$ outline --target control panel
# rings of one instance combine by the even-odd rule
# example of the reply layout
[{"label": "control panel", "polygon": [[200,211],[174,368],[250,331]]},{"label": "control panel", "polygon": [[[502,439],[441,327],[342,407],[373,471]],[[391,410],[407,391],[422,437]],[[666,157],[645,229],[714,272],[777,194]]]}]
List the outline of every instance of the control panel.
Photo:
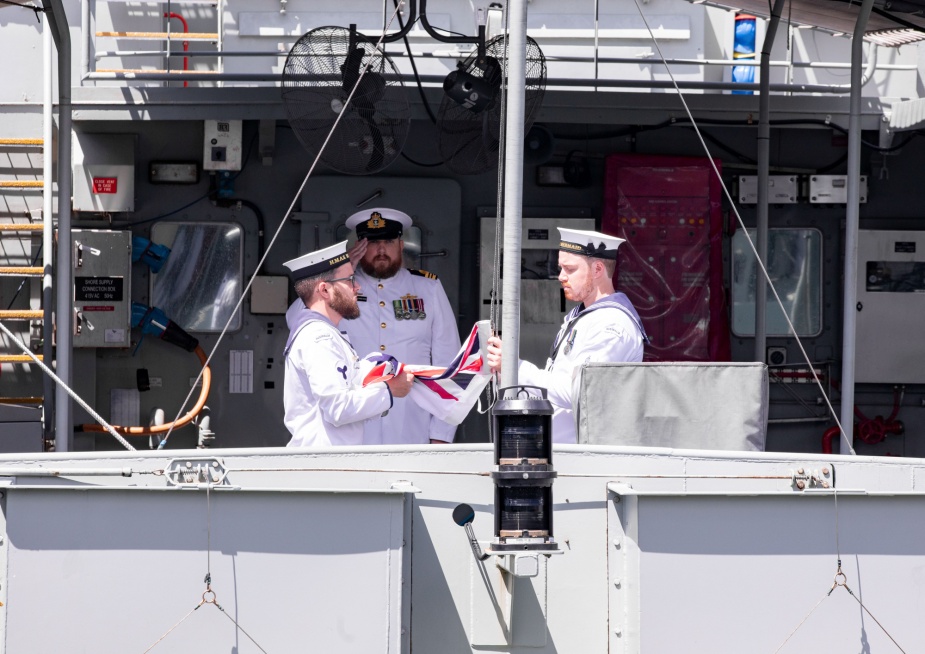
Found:
[{"label": "control panel", "polygon": [[122,231],[75,229],[72,233],[73,243],[73,300],[74,304],[73,327],[74,331],[73,342],[74,347],[98,347],[121,348],[128,347],[130,343],[131,311],[131,261],[132,247],[131,232]]},{"label": "control panel", "polygon": [[925,311],[925,231],[858,230],[857,329],[857,344],[877,344],[857,347],[855,355],[856,381],[860,383],[883,383],[900,384],[925,382],[925,373],[915,353],[921,348],[921,318]]}]

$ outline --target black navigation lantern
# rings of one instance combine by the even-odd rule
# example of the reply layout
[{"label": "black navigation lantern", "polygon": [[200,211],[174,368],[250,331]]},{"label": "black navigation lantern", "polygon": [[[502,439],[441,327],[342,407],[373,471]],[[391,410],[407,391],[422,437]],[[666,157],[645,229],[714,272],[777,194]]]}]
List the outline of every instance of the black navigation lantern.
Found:
[{"label": "black navigation lantern", "polygon": [[552,421],[553,407],[546,397],[546,389],[527,386],[517,386],[499,389],[500,399],[495,403],[492,413],[495,438],[495,463],[498,469],[491,474],[495,487],[495,541],[489,548],[495,552],[511,552],[527,550],[554,550],[558,548],[553,538],[552,485],[556,475],[552,465]]}]

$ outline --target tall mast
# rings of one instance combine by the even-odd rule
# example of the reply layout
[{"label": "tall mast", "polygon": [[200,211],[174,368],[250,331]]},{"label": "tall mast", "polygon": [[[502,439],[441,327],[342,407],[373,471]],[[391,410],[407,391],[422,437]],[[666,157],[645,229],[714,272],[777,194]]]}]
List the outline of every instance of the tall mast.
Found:
[{"label": "tall mast", "polygon": [[522,215],[526,50],[526,30],[527,0],[508,0],[509,21],[508,66],[505,155],[503,242],[502,319],[501,325],[504,342],[502,353],[501,388],[516,385],[518,378],[520,307]]}]

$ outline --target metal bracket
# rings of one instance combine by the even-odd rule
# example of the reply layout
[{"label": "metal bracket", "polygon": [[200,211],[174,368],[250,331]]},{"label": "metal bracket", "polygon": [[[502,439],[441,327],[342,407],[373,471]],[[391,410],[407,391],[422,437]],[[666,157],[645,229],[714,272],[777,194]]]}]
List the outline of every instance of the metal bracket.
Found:
[{"label": "metal bracket", "polygon": [[[539,569],[540,565],[539,560],[540,553],[519,553],[498,556],[496,560],[496,565],[502,572],[502,574],[508,574],[514,577],[536,577],[539,573]],[[554,553],[561,553],[561,551],[557,551]],[[545,551],[543,554],[548,555]]]},{"label": "metal bracket", "polygon": [[495,566],[487,566],[476,558],[470,559],[472,622],[470,634],[471,645],[478,648],[543,647],[547,645],[547,567],[548,553],[529,552],[495,555]]},{"label": "metal bracket", "polygon": [[188,458],[186,459],[175,459],[170,461],[164,470],[164,476],[171,485],[182,487],[200,487],[208,485],[221,485],[225,483],[226,477],[226,470],[222,462],[216,458]]},{"label": "metal bracket", "polygon": [[410,494],[416,494],[421,492],[421,489],[413,485],[410,481],[404,480],[397,480],[390,483],[389,488],[392,490],[396,490]]},{"label": "metal bracket", "polygon": [[791,471],[791,478],[793,487],[797,490],[803,491],[809,489],[828,489],[834,485],[834,471],[832,466],[828,464],[823,464],[820,468],[814,469],[801,467]]}]

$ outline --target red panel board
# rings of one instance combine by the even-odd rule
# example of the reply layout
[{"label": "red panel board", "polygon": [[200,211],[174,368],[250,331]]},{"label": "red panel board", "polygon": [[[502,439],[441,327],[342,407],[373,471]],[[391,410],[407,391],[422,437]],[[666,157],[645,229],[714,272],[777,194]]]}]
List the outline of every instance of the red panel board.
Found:
[{"label": "red panel board", "polygon": [[640,315],[652,343],[646,347],[645,361],[730,361],[729,327],[722,278],[722,241],[721,186],[708,159],[697,158],[621,154],[608,156],[606,164],[605,193],[602,231],[628,240],[620,247],[615,286],[629,296]]}]

